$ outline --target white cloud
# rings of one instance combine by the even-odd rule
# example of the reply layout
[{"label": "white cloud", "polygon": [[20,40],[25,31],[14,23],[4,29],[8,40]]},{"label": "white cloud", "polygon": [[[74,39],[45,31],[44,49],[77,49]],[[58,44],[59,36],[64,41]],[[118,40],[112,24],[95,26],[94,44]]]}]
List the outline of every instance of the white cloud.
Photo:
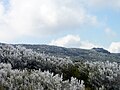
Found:
[{"label": "white cloud", "polygon": [[113,53],[120,53],[120,42],[112,42],[109,48],[109,51]]},{"label": "white cloud", "polygon": [[60,38],[56,40],[52,40],[50,44],[51,45],[55,45],[65,47],[79,47],[80,43],[81,45],[80,40],[80,38],[77,34],[76,36],[72,35],[67,35],[67,36]]},{"label": "white cloud", "polygon": [[112,38],[118,35],[112,30],[113,29],[107,28],[106,27],[105,32],[107,35],[108,36]]},{"label": "white cloud", "polygon": [[[5,9],[2,2],[0,0],[0,41],[3,42],[9,41],[15,36],[14,32],[10,31],[9,29],[10,29],[6,19]],[[11,32],[12,32],[12,33],[11,34]]]},{"label": "white cloud", "polygon": [[67,30],[70,28],[77,28],[83,25],[95,25],[98,23],[97,20],[96,16],[89,15],[85,9],[76,3],[75,2],[74,0],[63,0],[65,1],[57,0],[9,0],[9,6],[6,11],[5,7],[2,2],[1,0],[0,5],[0,40],[4,41],[5,40],[7,41],[15,39],[18,37],[22,37],[22,35],[38,36],[42,36],[49,35],[52,33],[57,33],[63,30]]},{"label": "white cloud", "polygon": [[91,5],[92,6],[104,8],[105,7],[111,8],[119,10],[120,8],[120,0],[90,0],[88,1],[89,5]]},{"label": "white cloud", "polygon": [[1,2],[0,3],[0,22],[3,17],[4,9],[4,8]]},{"label": "white cloud", "polygon": [[67,35],[67,36],[54,40],[53,39],[50,43],[50,45],[54,45],[59,46],[73,48],[79,48],[90,49],[94,47],[98,47],[97,46],[87,41],[81,41],[79,36],[77,35]]},{"label": "white cloud", "polygon": [[96,45],[88,41],[81,41],[80,49],[81,48],[86,49],[90,49],[95,47],[96,48],[99,46],[97,45]]}]

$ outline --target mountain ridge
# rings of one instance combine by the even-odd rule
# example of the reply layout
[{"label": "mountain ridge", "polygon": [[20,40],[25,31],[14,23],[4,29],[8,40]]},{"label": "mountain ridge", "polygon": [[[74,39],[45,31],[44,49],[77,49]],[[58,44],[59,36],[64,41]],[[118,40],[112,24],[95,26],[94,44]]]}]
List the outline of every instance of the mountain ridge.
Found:
[{"label": "mountain ridge", "polygon": [[[73,61],[80,61],[78,60],[87,61],[107,61],[116,62],[120,62],[120,53],[111,53],[108,51],[102,48],[96,48],[88,49],[72,48],[61,47],[52,45],[39,44],[41,45],[37,44],[38,45],[34,44],[11,44],[9,45],[17,46],[19,45],[25,47],[26,49],[30,49],[34,51],[39,53],[43,53],[51,56],[54,56],[62,58],[67,57],[71,58]],[[3,45],[6,43],[0,43]]]},{"label": "mountain ridge", "polygon": [[90,62],[90,60],[95,61],[100,61],[98,60],[103,61],[108,61],[106,60],[111,61],[120,62],[120,54],[118,53],[111,53],[108,51],[102,48],[95,48],[89,49],[73,48],[69,48],[56,46],[50,45],[42,45],[44,44],[40,45],[35,45],[25,44],[21,44],[22,46],[28,49],[32,49],[34,51],[47,54],[52,56],[63,57],[69,57],[74,61],[81,60],[85,61],[89,60]]}]

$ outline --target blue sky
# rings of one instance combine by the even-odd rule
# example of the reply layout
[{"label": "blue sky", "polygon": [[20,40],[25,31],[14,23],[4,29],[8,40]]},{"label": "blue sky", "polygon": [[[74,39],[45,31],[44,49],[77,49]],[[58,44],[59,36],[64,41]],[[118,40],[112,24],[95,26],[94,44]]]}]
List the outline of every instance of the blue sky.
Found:
[{"label": "blue sky", "polygon": [[110,0],[63,0],[65,1],[59,0],[8,0],[0,0],[0,42],[11,43],[17,43],[38,44],[47,44],[61,46],[68,47],[72,47],[89,49],[95,47],[102,47],[112,52],[120,52],[120,29],[119,31],[120,23],[120,2],[119,0],[113,1],[115,0],[108,1]]}]

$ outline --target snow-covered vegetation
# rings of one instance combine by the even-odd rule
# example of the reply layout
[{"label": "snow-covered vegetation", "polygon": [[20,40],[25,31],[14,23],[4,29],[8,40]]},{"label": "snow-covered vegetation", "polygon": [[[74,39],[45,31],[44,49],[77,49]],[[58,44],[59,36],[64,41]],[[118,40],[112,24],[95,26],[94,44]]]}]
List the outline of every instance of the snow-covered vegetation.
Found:
[{"label": "snow-covered vegetation", "polygon": [[61,78],[58,74],[54,75],[52,74],[54,73],[49,73],[49,71],[45,71],[43,72],[40,70],[32,70],[30,71],[26,70],[22,70],[22,71],[17,69],[13,70],[11,69],[11,65],[9,64],[5,64],[1,63],[0,66],[0,90],[84,90],[85,85],[84,87],[83,82],[84,81],[79,81],[75,78],[71,77],[71,82],[67,81],[69,80],[63,81],[62,79],[62,75]]},{"label": "snow-covered vegetation", "polygon": [[23,47],[19,45],[20,46],[13,45],[1,44],[0,47],[0,90],[120,90],[120,67],[119,63],[115,62],[105,61],[106,62],[99,61],[93,62],[89,60],[90,61],[78,61],[74,62],[68,57],[63,58],[52,56],[47,55],[43,53],[39,53]]}]

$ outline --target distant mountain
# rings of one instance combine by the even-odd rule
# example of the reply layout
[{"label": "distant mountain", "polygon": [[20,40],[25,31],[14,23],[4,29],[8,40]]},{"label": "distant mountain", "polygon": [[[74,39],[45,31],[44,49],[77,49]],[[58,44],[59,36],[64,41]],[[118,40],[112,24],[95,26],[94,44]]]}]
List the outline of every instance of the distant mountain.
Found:
[{"label": "distant mountain", "polygon": [[[23,44],[13,44],[11,45],[15,46],[19,45],[25,47],[26,49],[30,49],[36,52],[41,53],[42,53],[52,56],[61,57],[59,58],[69,57],[72,59],[70,60],[77,61],[81,61],[79,60],[84,61],[105,61],[116,62],[120,63],[120,53],[111,53],[108,51],[102,48],[96,48],[88,49],[72,48],[68,48],[55,46],[47,45],[39,45]],[[0,43],[0,45],[4,45],[4,43]]]},{"label": "distant mountain", "polygon": [[24,44],[20,44],[23,46],[28,49],[32,49],[32,50],[40,53],[44,53],[52,56],[63,57],[70,57],[73,61],[77,61],[81,60],[86,61],[86,60],[91,61],[108,61],[106,60],[113,62],[113,61],[118,62],[120,62],[120,54],[118,53],[111,53],[108,51],[102,48],[96,48],[88,49],[72,48],[68,48],[55,46],[45,45],[34,45]]},{"label": "distant mountain", "polygon": [[102,48],[92,48],[92,50],[96,50],[94,51],[104,53],[110,54],[110,52]]}]

